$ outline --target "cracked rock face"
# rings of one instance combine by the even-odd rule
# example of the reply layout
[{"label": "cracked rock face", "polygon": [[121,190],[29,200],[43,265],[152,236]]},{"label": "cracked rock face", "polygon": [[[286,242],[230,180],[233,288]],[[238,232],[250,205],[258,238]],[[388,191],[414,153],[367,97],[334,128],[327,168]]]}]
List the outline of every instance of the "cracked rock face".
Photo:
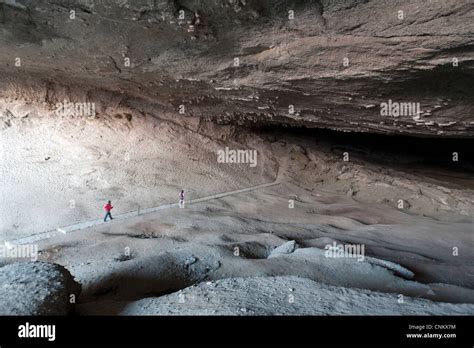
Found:
[{"label": "cracked rock face", "polygon": [[474,132],[473,79],[474,6],[470,0],[423,1],[335,0],[289,1],[259,0],[104,0],[98,1],[8,0],[0,4],[0,96],[26,99],[54,104],[66,97],[79,102],[103,100],[104,93],[121,105],[170,113],[177,117],[184,116],[235,124],[283,124],[351,131],[426,136],[471,137]]}]

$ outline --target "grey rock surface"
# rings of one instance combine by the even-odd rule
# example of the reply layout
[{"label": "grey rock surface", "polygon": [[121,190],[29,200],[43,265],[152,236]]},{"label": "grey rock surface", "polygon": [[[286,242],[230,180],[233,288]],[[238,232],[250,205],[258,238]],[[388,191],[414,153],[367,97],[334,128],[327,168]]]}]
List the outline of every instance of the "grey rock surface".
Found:
[{"label": "grey rock surface", "polygon": [[75,295],[76,302],[82,287],[74,279],[67,269],[60,265],[52,263],[40,262],[17,262],[0,268],[0,315],[66,315],[72,308],[73,304],[70,303],[70,296]]},{"label": "grey rock surface", "polygon": [[298,247],[296,242],[293,240],[285,243],[271,251],[269,258],[274,257],[281,255],[293,253],[296,249]]}]

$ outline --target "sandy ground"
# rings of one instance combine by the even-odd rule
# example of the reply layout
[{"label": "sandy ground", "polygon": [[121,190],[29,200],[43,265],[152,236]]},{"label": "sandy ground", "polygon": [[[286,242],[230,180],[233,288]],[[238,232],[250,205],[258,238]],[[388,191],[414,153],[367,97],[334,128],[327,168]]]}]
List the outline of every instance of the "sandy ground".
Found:
[{"label": "sandy ground", "polygon": [[[1,238],[11,239],[74,222],[101,216],[104,200],[112,199],[118,212],[133,210],[136,205],[152,206],[174,200],[182,187],[192,198],[278,180],[280,185],[255,191],[117,221],[40,242],[40,260],[64,264],[84,287],[77,310],[81,314],[241,314],[276,314],[362,314],[364,305],[369,309],[367,314],[408,314],[420,310],[420,314],[474,314],[473,192],[454,180],[428,179],[422,175],[362,162],[356,158],[344,163],[337,152],[330,152],[327,146],[310,140],[291,137],[272,139],[256,134],[237,134],[240,143],[192,132],[170,122],[133,114],[130,122],[125,111],[114,110],[93,120],[57,119],[46,112],[12,102],[8,106],[12,115],[2,118],[1,142],[2,156]],[[246,165],[216,164],[216,150],[224,147],[257,148],[264,159],[253,169]],[[365,259],[327,257],[324,247],[332,242],[365,246]],[[262,296],[287,298],[291,287],[308,295],[296,305],[274,309],[262,305]],[[173,307],[172,303],[183,288],[184,298],[198,297],[194,305]],[[271,251],[289,241],[296,241],[296,250],[274,256]],[[343,301],[341,307],[327,306],[313,300],[316,295],[333,304]],[[225,293],[233,288],[237,294],[226,303]],[[402,210],[397,207],[398,198],[409,202]],[[410,309],[401,307],[400,297],[410,304]]]},{"label": "sandy ground", "polygon": [[[437,301],[474,303],[473,278],[469,274],[472,270],[472,252],[455,257],[448,253],[453,241],[443,238],[445,228],[416,217],[407,222],[403,214],[397,217],[405,223],[364,224],[357,220],[365,214],[376,215],[381,209],[375,205],[360,207],[360,203],[326,204],[331,195],[321,192],[313,196],[300,192],[301,201],[294,213],[285,213],[288,193],[299,189],[286,183],[280,186],[188,206],[184,209],[177,208],[131,219],[126,222],[112,223],[88,230],[75,232],[41,244],[42,260],[57,262],[66,266],[83,285],[81,313],[98,312],[92,308],[103,308],[105,312],[117,314],[117,301],[122,306],[144,298],[160,296],[205,281],[239,277],[296,276],[335,286],[388,292],[396,305],[399,295],[425,298]],[[366,245],[365,258],[362,262],[354,258],[326,258],[324,246],[334,241]],[[451,223],[451,238],[458,244],[467,243],[471,230],[464,224]],[[289,240],[295,240],[299,247],[292,253],[269,257],[272,250]],[[387,308],[379,312],[373,307],[373,314],[387,313]],[[474,307],[465,307],[463,312],[472,313]],[[324,206],[325,214],[316,213]],[[438,313],[454,314],[448,310]],[[341,213],[341,207],[345,207],[345,213]],[[380,260],[388,260],[393,263],[385,263]]]},{"label": "sandy ground", "polygon": [[[81,118],[72,119],[57,117],[53,111],[13,102],[3,105],[1,127],[0,151],[1,155],[0,170],[2,181],[0,209],[3,213],[0,219],[0,239],[10,239],[52,229],[80,221],[103,216],[103,206],[107,200],[112,200],[115,207],[113,212],[120,213],[177,201],[180,190],[185,189],[186,198],[190,199],[271,181],[275,174],[274,169],[263,161],[253,169],[247,164],[222,165],[216,162],[216,151],[225,147],[222,142],[190,132],[168,121],[153,119],[115,109],[97,119]],[[240,150],[239,144],[226,144]]]}]

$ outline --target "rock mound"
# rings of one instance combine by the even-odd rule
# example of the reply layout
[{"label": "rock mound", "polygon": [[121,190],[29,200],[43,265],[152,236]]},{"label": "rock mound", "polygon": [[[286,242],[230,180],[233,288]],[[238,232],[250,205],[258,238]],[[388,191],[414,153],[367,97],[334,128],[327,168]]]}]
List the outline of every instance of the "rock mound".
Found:
[{"label": "rock mound", "polygon": [[58,264],[41,262],[17,262],[0,268],[0,315],[66,315],[72,308],[71,300],[71,295],[75,295],[76,302],[81,290],[81,287],[66,268]]}]

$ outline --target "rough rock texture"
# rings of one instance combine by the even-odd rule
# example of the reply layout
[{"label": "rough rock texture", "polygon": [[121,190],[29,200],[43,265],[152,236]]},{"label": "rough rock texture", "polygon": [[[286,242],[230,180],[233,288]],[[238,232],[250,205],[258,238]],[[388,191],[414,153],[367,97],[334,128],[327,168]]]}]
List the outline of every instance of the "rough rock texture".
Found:
[{"label": "rough rock texture", "polygon": [[76,299],[78,298],[81,290],[81,286],[74,279],[67,269],[60,265],[52,263],[38,262],[18,262],[0,268],[0,315],[65,315],[71,310],[73,305],[69,302],[71,294],[75,294]]},{"label": "rough rock texture", "polygon": [[275,257],[281,255],[293,253],[297,247],[297,245],[295,241],[293,240],[294,241],[289,241],[276,248],[270,253],[269,257]]},{"label": "rough rock texture", "polygon": [[[175,117],[184,116],[250,125],[255,123],[296,125],[378,133],[466,137],[474,134],[473,80],[473,47],[474,37],[473,6],[470,0],[421,1],[339,0],[284,1],[280,0],[105,0],[101,1],[9,0],[0,5],[0,94],[44,102],[51,105],[64,98],[80,102],[100,99],[99,112],[112,103],[137,109],[143,112],[169,112]],[[380,104],[389,101],[420,103],[421,115],[381,116]]]},{"label": "rough rock texture", "polygon": [[152,297],[132,302],[111,301],[100,303],[91,303],[77,306],[80,314],[101,314],[120,310],[119,314],[126,315],[389,315],[472,315],[474,311],[474,304],[460,304],[438,303],[427,300],[407,297],[399,304],[397,294],[390,294],[358,289],[331,286],[303,278],[295,277],[257,277],[255,278],[233,278],[201,283],[171,294],[160,297]]}]

